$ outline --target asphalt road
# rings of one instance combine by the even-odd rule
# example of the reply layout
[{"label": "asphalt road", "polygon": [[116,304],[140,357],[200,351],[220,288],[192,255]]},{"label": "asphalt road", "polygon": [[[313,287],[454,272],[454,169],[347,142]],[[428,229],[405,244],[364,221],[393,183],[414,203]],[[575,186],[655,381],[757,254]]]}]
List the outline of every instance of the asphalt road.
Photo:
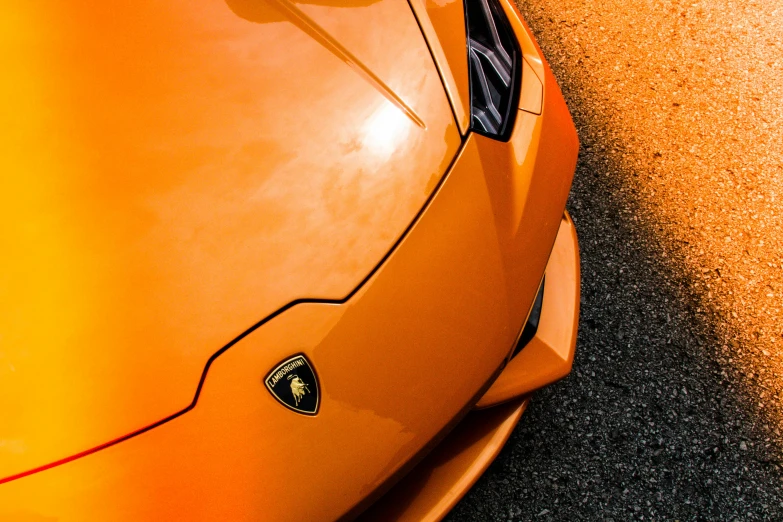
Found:
[{"label": "asphalt road", "polygon": [[582,312],[575,368],[569,377],[537,395],[498,459],[449,516],[450,520],[783,520],[783,408],[783,231],[783,3],[778,0],[673,1],[669,0],[530,0],[519,5],[554,70],[576,122],[582,146],[569,208],[579,229],[582,258]]}]

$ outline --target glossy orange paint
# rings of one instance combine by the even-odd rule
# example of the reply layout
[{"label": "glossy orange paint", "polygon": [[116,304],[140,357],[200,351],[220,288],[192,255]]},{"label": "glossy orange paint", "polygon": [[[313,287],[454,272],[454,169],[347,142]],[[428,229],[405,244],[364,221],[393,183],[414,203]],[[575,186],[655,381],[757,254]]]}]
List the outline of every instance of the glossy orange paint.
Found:
[{"label": "glossy orange paint", "polygon": [[[159,421],[191,405],[207,358],[253,325],[298,298],[344,299],[371,271],[401,235],[432,192],[457,151],[461,139],[439,76],[408,5],[392,0],[359,0],[346,9],[343,2],[271,2],[233,0],[202,2],[113,2],[109,4],[16,4],[3,16],[2,147],[0,158],[0,336],[0,479],[83,451]],[[360,29],[368,22],[376,27],[371,33]]]},{"label": "glossy orange paint", "polygon": [[369,521],[428,522],[440,520],[474,484],[498,454],[518,422],[529,401],[530,393],[565,376],[570,370],[574,354],[579,311],[579,254],[575,228],[569,216],[565,213],[546,269],[545,296],[537,333],[506,366],[469,415],[421,462],[359,518]]},{"label": "glossy orange paint", "polygon": [[[19,255],[2,261],[2,328],[15,334],[0,340],[0,372],[25,374],[0,381],[0,405],[12,420],[0,447],[0,465],[7,475],[109,441],[194,406],[191,410],[137,436],[46,470],[0,484],[0,520],[229,520],[332,520],[379,494],[478,398],[505,361],[531,306],[559,230],[578,150],[574,128],[554,79],[520,20],[511,19],[527,60],[543,88],[541,115],[520,109],[508,144],[469,133],[462,142],[449,100],[410,7],[391,0],[295,3],[230,0],[201,6],[129,4],[67,13],[22,7],[3,51],[37,35],[25,59],[11,62],[26,89],[5,86],[24,102],[9,112],[23,127],[4,127],[11,145],[2,172],[27,172],[28,180],[4,175],[1,182],[20,196],[8,210],[2,237]],[[260,381],[280,360],[300,351],[311,360],[319,376],[322,394],[318,416],[296,415],[274,400]],[[244,331],[244,335],[216,358],[209,357]],[[209,360],[200,394],[193,396]]]},{"label": "glossy orange paint", "polygon": [[495,459],[508,439],[529,403],[529,399],[520,399],[494,408],[471,412],[426,458],[398,484],[358,519],[364,522],[436,522],[450,511]]},{"label": "glossy orange paint", "polygon": [[509,361],[503,372],[477,403],[476,408],[486,408],[527,395],[566,376],[570,372],[575,351],[578,330],[580,295],[580,272],[578,243],[575,228],[570,217],[565,214],[545,272],[547,277],[544,283],[544,300],[536,334],[520,352]]},{"label": "glossy orange paint", "polygon": [[455,119],[463,133],[467,132],[470,125],[470,100],[468,72],[468,62],[466,52],[466,24],[463,0],[408,0],[415,13],[440,71],[455,114]]}]

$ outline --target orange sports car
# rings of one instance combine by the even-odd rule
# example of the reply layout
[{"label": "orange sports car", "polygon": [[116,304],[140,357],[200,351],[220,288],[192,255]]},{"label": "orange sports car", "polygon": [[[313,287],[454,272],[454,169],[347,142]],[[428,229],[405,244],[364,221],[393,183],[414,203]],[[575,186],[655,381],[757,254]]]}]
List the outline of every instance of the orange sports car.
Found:
[{"label": "orange sports car", "polygon": [[579,303],[579,255],[574,225],[564,210],[579,150],[575,130],[555,78],[511,0],[226,0],[150,2],[13,2],[2,15],[2,144],[0,186],[0,521],[281,520],[436,520],[444,516],[490,463],[518,421],[532,392],[568,374],[573,359]]}]

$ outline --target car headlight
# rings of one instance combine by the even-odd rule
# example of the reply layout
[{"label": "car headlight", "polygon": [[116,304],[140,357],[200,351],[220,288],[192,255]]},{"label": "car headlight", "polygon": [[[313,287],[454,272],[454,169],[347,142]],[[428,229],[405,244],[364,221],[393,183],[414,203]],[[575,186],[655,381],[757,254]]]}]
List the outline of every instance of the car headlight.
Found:
[{"label": "car headlight", "polygon": [[520,68],[521,53],[508,21],[502,8],[495,0],[464,0],[466,14],[468,55],[470,75],[471,119],[471,130],[483,135],[504,141],[508,139],[513,125],[520,81]]}]

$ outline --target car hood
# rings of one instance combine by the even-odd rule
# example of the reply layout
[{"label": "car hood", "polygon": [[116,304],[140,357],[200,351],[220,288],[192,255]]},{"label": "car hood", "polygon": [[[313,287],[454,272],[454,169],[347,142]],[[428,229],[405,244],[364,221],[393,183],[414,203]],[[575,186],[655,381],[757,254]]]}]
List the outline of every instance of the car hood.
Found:
[{"label": "car hood", "polygon": [[0,198],[0,479],[66,458],[155,423],[190,406],[208,358],[259,321],[299,299],[341,300],[351,293],[393,247],[433,191],[459,147],[460,137],[438,73],[408,3],[391,0],[351,0],[290,3],[284,0],[204,1],[19,4],[3,16],[3,115]]}]

